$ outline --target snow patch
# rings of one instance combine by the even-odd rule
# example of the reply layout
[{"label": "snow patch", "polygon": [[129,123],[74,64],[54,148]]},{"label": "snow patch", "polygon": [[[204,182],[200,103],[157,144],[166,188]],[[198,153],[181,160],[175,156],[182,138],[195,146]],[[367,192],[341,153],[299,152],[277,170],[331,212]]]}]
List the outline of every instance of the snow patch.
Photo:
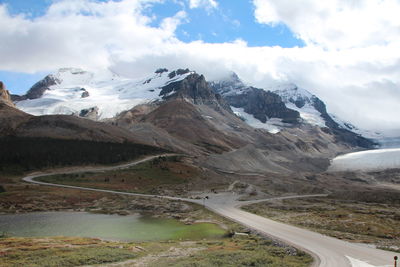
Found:
[{"label": "snow patch", "polygon": [[307,104],[301,108],[298,108],[295,104],[291,103],[285,103],[286,107],[290,109],[298,111],[300,113],[300,117],[309,124],[321,127],[326,127],[325,120],[321,117],[321,113],[314,108],[314,107]]},{"label": "snow patch", "polygon": [[236,108],[232,106],[231,107],[232,111],[239,117],[243,119],[247,124],[254,128],[259,128],[264,129],[273,134],[280,132],[285,125],[285,123],[282,123],[282,120],[278,118],[274,118],[268,119],[266,123],[264,123],[253,117],[253,115],[246,113],[243,108]]},{"label": "snow patch", "polygon": [[[313,97],[315,98],[315,96],[306,90],[298,87],[293,84],[281,84],[269,89],[281,97],[287,108],[298,111],[300,113],[300,117],[306,122],[312,125],[322,127],[326,127],[325,120],[322,118],[321,113],[312,105],[314,104]],[[294,103],[303,103],[303,106],[299,107]]]}]

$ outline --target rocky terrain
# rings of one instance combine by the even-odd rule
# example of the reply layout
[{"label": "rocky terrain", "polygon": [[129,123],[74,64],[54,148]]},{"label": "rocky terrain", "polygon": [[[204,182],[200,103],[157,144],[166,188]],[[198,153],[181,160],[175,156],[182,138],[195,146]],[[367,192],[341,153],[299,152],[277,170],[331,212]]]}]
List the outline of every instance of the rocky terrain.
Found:
[{"label": "rocky terrain", "polygon": [[15,106],[11,99],[10,93],[9,92],[6,88],[3,82],[0,81],[0,103],[4,103],[8,105],[13,107]]},{"label": "rocky terrain", "polygon": [[[208,82],[204,76],[187,69],[174,70],[160,69],[146,79],[130,80],[111,73],[96,74],[77,69],[62,69],[58,72],[47,76],[32,87],[24,96],[14,97],[17,107],[33,114],[55,114],[34,116],[7,105],[2,105],[0,119],[2,123],[1,136],[34,137],[120,143],[125,142],[149,145],[189,156],[192,164],[200,168],[202,172],[212,174],[208,186],[229,185],[237,179],[246,179],[251,176],[255,177],[252,182],[257,186],[265,187],[267,183],[290,184],[305,184],[296,188],[300,191],[322,190],[320,186],[316,185],[304,178],[305,174],[325,171],[329,165],[329,159],[340,153],[372,146],[373,142],[343,128],[330,117],[323,102],[316,97],[295,86],[267,90],[246,86],[235,73],[227,80]],[[272,131],[262,126],[275,124],[277,131]],[[260,127],[255,127],[248,118],[259,122]],[[281,176],[278,180],[272,181],[275,175]],[[273,185],[278,190],[283,189]]]},{"label": "rocky terrain", "polygon": [[[232,106],[239,109],[244,113],[252,116],[263,124],[275,123],[278,129],[298,127],[299,124],[308,124],[319,127],[331,132],[339,142],[343,142],[356,147],[373,148],[374,142],[360,135],[349,130],[349,128],[341,125],[337,122],[328,114],[326,106],[324,102],[316,96],[303,89],[299,88],[293,84],[281,84],[267,90],[252,87],[245,85],[235,73],[232,73],[226,80],[214,82],[209,82],[214,91],[222,95],[227,101]],[[280,122],[276,124],[276,119]]]}]

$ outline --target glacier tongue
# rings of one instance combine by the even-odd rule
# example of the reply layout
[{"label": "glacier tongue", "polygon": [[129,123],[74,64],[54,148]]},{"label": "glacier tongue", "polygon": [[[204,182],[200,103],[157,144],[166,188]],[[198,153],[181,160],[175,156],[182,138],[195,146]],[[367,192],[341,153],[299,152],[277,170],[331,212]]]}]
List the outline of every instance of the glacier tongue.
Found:
[{"label": "glacier tongue", "polygon": [[111,118],[123,111],[130,109],[139,104],[159,100],[160,88],[172,82],[182,80],[193,72],[181,74],[169,75],[167,71],[159,72],[154,73],[152,76],[140,79],[130,79],[118,76],[110,71],[105,71],[94,73],[74,68],[63,68],[53,74],[58,80],[57,84],[49,87],[40,98],[34,99],[30,99],[17,102],[17,107],[26,112],[35,115],[66,114],[79,114],[81,110],[97,107],[99,111],[99,119]]}]

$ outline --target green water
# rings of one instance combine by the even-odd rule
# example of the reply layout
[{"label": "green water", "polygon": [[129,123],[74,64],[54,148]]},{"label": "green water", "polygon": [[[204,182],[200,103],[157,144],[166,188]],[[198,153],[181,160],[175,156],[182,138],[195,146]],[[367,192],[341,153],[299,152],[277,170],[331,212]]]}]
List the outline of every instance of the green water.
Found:
[{"label": "green water", "polygon": [[0,234],[5,233],[12,236],[26,237],[51,236],[70,236],[89,237],[123,241],[151,241],[180,239],[185,240],[192,240],[208,238],[219,238],[226,232],[216,225],[208,223],[202,223],[190,225],[186,225],[176,220],[146,217],[139,215],[133,215],[127,216],[96,214],[81,212],[44,212],[42,213],[34,213],[10,215],[0,215]]}]

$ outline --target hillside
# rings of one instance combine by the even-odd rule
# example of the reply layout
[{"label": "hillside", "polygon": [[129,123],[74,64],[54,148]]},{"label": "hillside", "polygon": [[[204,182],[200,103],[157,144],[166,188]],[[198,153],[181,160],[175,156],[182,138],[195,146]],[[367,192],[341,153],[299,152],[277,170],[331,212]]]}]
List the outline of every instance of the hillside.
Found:
[{"label": "hillside", "polygon": [[89,140],[111,142],[133,142],[146,144],[190,155],[196,158],[195,164],[213,170],[242,173],[251,172],[293,173],[299,170],[306,171],[320,171],[325,169],[329,158],[357,147],[371,147],[374,143],[342,127],[330,117],[323,102],[306,91],[295,86],[281,87],[270,90],[251,87],[244,84],[237,75],[233,74],[226,80],[208,82],[204,76],[187,69],[169,70],[161,68],[145,78],[133,80],[121,77],[111,72],[93,73],[71,68],[64,68],[38,82],[24,96],[14,97],[17,107],[32,114],[55,114],[51,115],[25,118],[23,123],[11,127],[17,136],[42,137]]},{"label": "hillside", "polygon": [[19,172],[58,166],[96,164],[110,164],[134,159],[144,155],[164,152],[164,149],[148,145],[137,140],[132,133],[121,128],[72,116],[59,115],[39,116],[32,116],[4,103],[0,103],[0,160],[1,164],[0,172]]}]

